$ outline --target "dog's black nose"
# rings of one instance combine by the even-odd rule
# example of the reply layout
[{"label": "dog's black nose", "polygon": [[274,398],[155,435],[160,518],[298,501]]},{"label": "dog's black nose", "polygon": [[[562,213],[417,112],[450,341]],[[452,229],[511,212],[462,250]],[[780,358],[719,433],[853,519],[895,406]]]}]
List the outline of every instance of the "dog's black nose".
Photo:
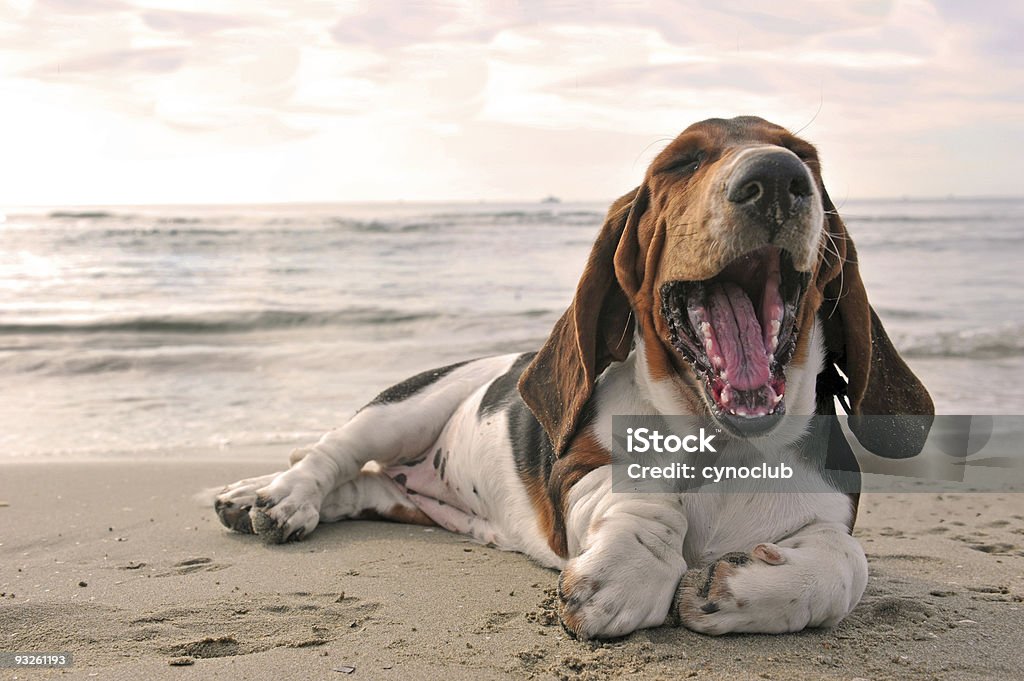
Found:
[{"label": "dog's black nose", "polygon": [[734,171],[726,186],[727,200],[754,213],[764,221],[772,235],[790,215],[804,207],[812,193],[811,178],[804,164],[792,152],[780,150],[761,152],[742,162]]}]

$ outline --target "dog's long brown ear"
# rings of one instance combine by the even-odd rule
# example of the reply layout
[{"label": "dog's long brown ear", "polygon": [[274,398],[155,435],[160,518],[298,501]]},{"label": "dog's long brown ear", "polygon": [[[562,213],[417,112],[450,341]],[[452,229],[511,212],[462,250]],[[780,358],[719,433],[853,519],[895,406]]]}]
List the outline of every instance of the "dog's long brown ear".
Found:
[{"label": "dog's long brown ear", "polygon": [[[827,193],[822,193],[830,237],[816,283],[824,295],[818,313],[824,327],[826,347],[826,365],[818,381],[819,403],[836,396],[849,401],[844,405],[849,411],[851,429],[863,446],[875,454],[889,458],[904,458],[914,456],[922,449],[934,416],[934,405],[925,387],[909,368],[893,346],[879,318],[870,305],[860,276],[856,249]],[[835,366],[847,376],[848,386],[835,371]]]},{"label": "dog's long brown ear", "polygon": [[630,352],[634,326],[630,302],[616,278],[614,260],[620,242],[635,239],[636,224],[647,207],[648,195],[645,187],[641,187],[617,200],[611,207],[591,252],[571,305],[555,325],[549,337],[522,375],[518,385],[521,396],[550,438],[556,455],[562,454],[575,433],[583,409],[592,394],[597,377],[613,361],[623,361]]}]

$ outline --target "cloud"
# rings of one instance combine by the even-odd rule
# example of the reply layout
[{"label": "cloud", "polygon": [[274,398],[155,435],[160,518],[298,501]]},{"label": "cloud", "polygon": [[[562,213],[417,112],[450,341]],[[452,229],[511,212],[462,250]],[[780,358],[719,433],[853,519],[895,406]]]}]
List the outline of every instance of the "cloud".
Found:
[{"label": "cloud", "polygon": [[53,62],[44,66],[24,71],[21,76],[43,80],[58,80],[71,79],[82,76],[106,79],[120,75],[134,76],[155,75],[172,73],[182,67],[186,59],[186,49],[179,47],[160,47],[131,50],[121,50],[107,51]]},{"label": "cloud", "polygon": [[[234,160],[260,200],[293,198],[318,188],[322,199],[386,198],[396,185],[369,179],[397,172],[376,169],[386,159],[401,158],[402,191],[422,197],[502,198],[549,192],[591,198],[619,193],[625,174],[615,170],[630,144],[641,157],[690,123],[705,117],[756,114],[804,132],[821,147],[831,171],[855,193],[932,193],[980,191],[1021,171],[1020,151],[1003,140],[1022,136],[1024,75],[1018,37],[1024,30],[1024,9],[1004,2],[968,5],[950,0],[855,0],[841,3],[759,0],[725,4],[709,0],[479,2],[470,0],[349,2],[216,0],[25,0],[0,11],[0,89],[7,126],[0,126],[0,146],[31,154],[28,139],[65,148],[65,164],[88,171],[97,154],[120,160],[110,172],[170,174],[169,160],[189,155],[226,173]],[[989,172],[955,181],[941,169],[943,149],[961,155],[963,138],[987,150]],[[8,177],[17,192],[58,196],[62,190],[44,175]],[[277,193],[251,178],[255,168],[297,164]],[[208,196],[210,178],[188,177],[175,165],[171,192]],[[334,184],[321,179],[326,173],[360,175]],[[50,131],[25,136],[41,120]],[[35,168],[33,160],[19,157],[10,162]]]},{"label": "cloud", "polygon": [[166,32],[189,36],[205,34],[246,26],[247,22],[234,17],[202,12],[190,12],[154,9],[142,11],[140,16],[146,26],[156,31]]},{"label": "cloud", "polygon": [[434,2],[366,3],[359,12],[340,19],[330,30],[331,37],[341,45],[362,45],[386,51],[438,41],[483,42],[492,34],[480,26],[474,12],[463,4],[440,1]]}]

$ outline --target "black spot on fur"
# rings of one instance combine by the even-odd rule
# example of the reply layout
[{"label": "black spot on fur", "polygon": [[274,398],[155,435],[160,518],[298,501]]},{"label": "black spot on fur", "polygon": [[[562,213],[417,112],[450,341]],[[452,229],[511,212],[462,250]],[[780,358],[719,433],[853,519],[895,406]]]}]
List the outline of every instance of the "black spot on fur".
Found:
[{"label": "black spot on fur", "polygon": [[478,410],[478,418],[482,419],[498,411],[514,402],[519,396],[517,385],[521,375],[537,353],[531,352],[520,355],[506,372],[492,381],[480,402]]},{"label": "black spot on fur", "polygon": [[440,478],[444,480],[446,468],[447,458],[446,456],[442,458],[439,474]]},{"label": "black spot on fur", "polygon": [[530,477],[538,477],[543,480],[549,480],[551,469],[556,459],[552,443],[543,428],[516,392],[514,400],[506,407],[509,426],[509,434],[515,464],[518,471]]},{"label": "black spot on fur", "polygon": [[394,476],[393,480],[399,485],[404,487],[406,484],[407,476],[404,474],[399,474]]},{"label": "black spot on fur", "polygon": [[420,373],[384,390],[365,406],[389,404],[406,400],[460,367],[468,363],[464,361]]},{"label": "black spot on fur", "polygon": [[720,606],[715,602],[709,602],[701,607],[702,611],[707,614],[712,614],[720,610]]},{"label": "black spot on fur", "polygon": [[440,466],[442,450],[438,448],[435,453],[433,460],[433,466],[436,470]]},{"label": "black spot on fur", "polygon": [[474,485],[472,489],[474,495],[479,495],[479,493],[475,485]]}]

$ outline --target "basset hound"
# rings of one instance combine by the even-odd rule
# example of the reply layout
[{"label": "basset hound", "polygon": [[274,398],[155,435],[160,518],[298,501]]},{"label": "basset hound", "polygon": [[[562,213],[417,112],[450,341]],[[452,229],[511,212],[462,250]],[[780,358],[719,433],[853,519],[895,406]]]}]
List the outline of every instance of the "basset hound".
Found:
[{"label": "basset hound", "polygon": [[645,627],[679,624],[700,632],[786,632],[836,624],[856,606],[869,574],[864,551],[852,536],[857,496],[834,488],[818,469],[805,469],[806,491],[781,493],[768,488],[743,494],[618,492],[611,489],[612,415],[702,415],[739,441],[755,442],[761,452],[799,468],[811,414],[835,414],[836,395],[849,404],[851,429],[866,448],[886,456],[910,456],[921,448],[921,433],[904,431],[896,415],[934,413],[926,389],[896,353],[866,296],[853,243],[823,185],[816,148],[786,130],[756,117],[705,120],[686,129],[655,158],[639,186],[613,203],[601,228],[572,301],[538,352],[476,359],[428,371],[385,390],[342,426],[292,454],[287,471],[237,482],[219,491],[214,507],[224,526],[277,543],[305,538],[322,522],[373,517],[446,528],[504,549],[518,551],[557,571],[562,624],[579,638],[618,637]]}]

